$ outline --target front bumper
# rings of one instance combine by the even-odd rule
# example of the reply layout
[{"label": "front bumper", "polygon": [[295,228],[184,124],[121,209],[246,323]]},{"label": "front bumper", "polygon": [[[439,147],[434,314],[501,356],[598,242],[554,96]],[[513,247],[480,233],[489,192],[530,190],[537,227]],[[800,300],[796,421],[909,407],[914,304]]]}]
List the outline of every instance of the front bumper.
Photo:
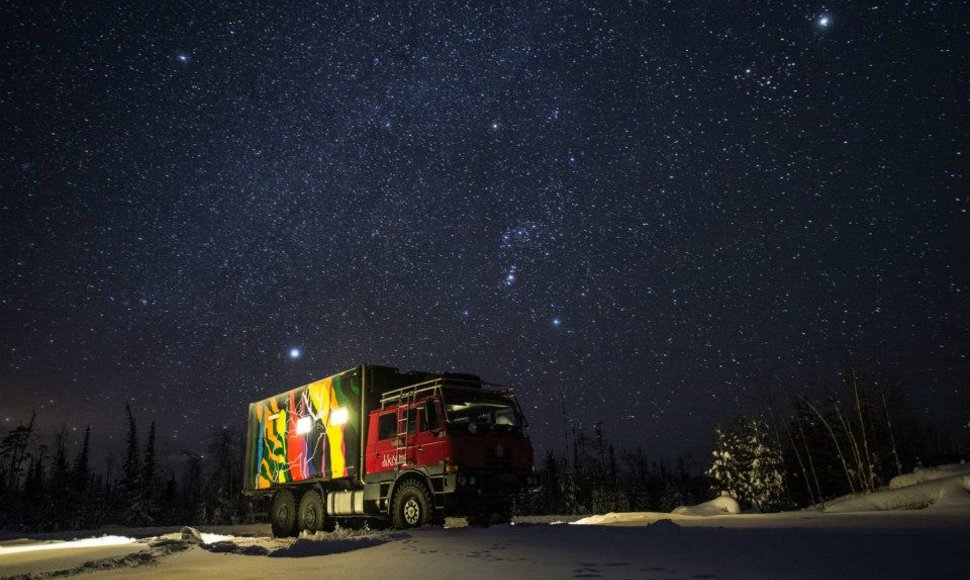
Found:
[{"label": "front bumper", "polygon": [[454,474],[449,474],[444,478],[445,506],[449,515],[463,515],[484,511],[496,511],[501,508],[511,505],[513,501],[523,501],[530,495],[538,492],[541,488],[538,477],[533,472],[503,472],[464,471]]}]

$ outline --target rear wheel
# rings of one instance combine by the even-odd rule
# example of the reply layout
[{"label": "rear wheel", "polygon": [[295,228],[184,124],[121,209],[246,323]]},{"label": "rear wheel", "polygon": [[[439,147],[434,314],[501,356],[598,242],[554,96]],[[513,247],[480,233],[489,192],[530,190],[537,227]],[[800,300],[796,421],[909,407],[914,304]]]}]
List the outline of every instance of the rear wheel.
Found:
[{"label": "rear wheel", "polygon": [[403,483],[395,495],[393,505],[393,526],[397,529],[402,529],[420,527],[428,524],[431,520],[431,513],[432,507],[431,496],[424,484],[413,480]]},{"label": "rear wheel", "polygon": [[272,530],[274,537],[288,537],[297,535],[297,505],[295,493],[288,489],[281,489],[273,496],[270,506],[270,517]]},{"label": "rear wheel", "polygon": [[322,495],[317,490],[312,490],[305,493],[301,499],[298,511],[298,523],[297,528],[300,530],[305,530],[311,533],[322,531],[333,531],[334,527],[334,519],[326,517],[325,511],[325,507]]}]

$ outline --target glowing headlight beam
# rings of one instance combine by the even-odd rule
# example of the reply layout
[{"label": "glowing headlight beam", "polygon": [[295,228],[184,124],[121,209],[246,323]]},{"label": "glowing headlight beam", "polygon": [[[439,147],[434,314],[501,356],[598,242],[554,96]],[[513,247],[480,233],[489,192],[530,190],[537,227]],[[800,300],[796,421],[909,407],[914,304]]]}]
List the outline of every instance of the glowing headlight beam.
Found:
[{"label": "glowing headlight beam", "polygon": [[11,554],[49,550],[114,546],[130,544],[137,542],[136,538],[117,536],[104,536],[96,538],[87,538],[69,541],[18,546],[0,547],[0,556]]}]

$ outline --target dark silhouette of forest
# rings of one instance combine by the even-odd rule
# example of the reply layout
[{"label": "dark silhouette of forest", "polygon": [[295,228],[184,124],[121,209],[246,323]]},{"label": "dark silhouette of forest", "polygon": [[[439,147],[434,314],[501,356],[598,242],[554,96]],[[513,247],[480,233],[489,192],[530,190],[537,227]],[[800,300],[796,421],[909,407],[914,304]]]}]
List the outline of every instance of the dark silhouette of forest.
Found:
[{"label": "dark silhouette of forest", "polygon": [[0,440],[0,530],[51,531],[98,528],[107,525],[145,526],[196,524],[229,524],[242,522],[250,508],[240,492],[243,441],[229,428],[213,428],[205,454],[182,451],[177,460],[160,463],[155,421],[151,421],[144,436],[129,407],[125,406],[128,429],[124,452],[119,462],[109,453],[104,472],[92,470],[90,455],[91,428],[87,427],[74,457],[68,457],[68,433],[64,427],[46,439],[36,430],[36,415],[5,433]]},{"label": "dark silhouette of forest", "polygon": [[[94,529],[107,525],[143,526],[233,524],[247,521],[251,507],[241,493],[244,436],[232,428],[214,427],[204,452],[159,453],[156,423],[139,422],[126,404],[127,438],[119,459],[110,453],[102,471],[91,468],[91,427],[75,441],[65,427],[52,434],[39,433],[36,414],[0,434],[0,529],[10,531],[46,531]],[[849,368],[843,382],[812,398],[792,394],[783,406],[764,408],[721,429],[710,424],[716,456],[744,457],[750,448],[767,449],[779,459],[775,467],[781,486],[769,507],[751,498],[739,497],[743,505],[768,511],[813,506],[846,494],[868,492],[887,484],[892,477],[919,467],[964,461],[970,458],[970,425],[945,433],[910,408],[899,385]],[[543,485],[540,493],[516,504],[518,514],[585,514],[621,511],[669,511],[681,505],[693,505],[713,498],[723,486],[718,481],[725,469],[748,470],[737,477],[764,478],[742,462],[711,469],[712,458],[681,455],[673,459],[661,453],[615,445],[609,438],[608,423],[598,421],[589,432],[578,425],[567,429],[562,450],[548,450],[535,459]],[[755,438],[744,428],[753,424],[762,426]]]}]

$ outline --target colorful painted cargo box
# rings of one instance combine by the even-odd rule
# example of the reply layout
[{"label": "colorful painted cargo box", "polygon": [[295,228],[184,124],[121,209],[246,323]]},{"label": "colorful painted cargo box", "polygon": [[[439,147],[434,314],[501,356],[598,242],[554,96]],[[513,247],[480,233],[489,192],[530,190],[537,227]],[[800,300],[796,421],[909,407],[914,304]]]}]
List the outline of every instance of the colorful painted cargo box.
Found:
[{"label": "colorful painted cargo box", "polygon": [[362,406],[362,377],[365,366],[352,369],[250,404],[247,435],[245,487],[247,491],[265,490],[281,484],[312,480],[326,480],[359,477]]}]

